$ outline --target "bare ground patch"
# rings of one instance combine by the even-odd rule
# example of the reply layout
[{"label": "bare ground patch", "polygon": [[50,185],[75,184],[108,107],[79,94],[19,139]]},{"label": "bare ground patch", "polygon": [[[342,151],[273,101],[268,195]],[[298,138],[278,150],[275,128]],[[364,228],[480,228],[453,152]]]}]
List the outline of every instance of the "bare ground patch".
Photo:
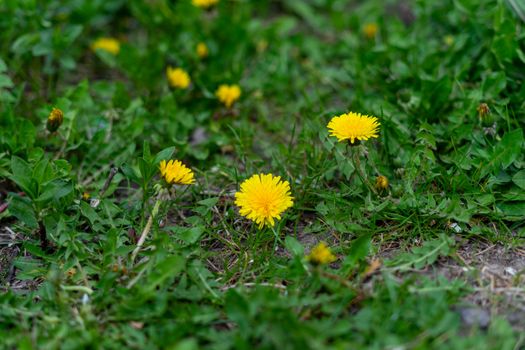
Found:
[{"label": "bare ground patch", "polygon": [[[497,316],[505,317],[513,327],[520,330],[525,330],[525,249],[519,248],[506,247],[500,244],[487,243],[479,241],[467,241],[458,244],[455,253],[449,256],[440,258],[432,265],[417,271],[412,272],[436,278],[441,276],[451,280],[462,280],[471,291],[464,299],[462,305],[457,306],[457,310],[460,315],[465,326],[477,325],[483,328],[487,327],[492,319]],[[387,259],[397,255],[400,251],[396,244],[390,244],[377,255],[382,259]]]}]

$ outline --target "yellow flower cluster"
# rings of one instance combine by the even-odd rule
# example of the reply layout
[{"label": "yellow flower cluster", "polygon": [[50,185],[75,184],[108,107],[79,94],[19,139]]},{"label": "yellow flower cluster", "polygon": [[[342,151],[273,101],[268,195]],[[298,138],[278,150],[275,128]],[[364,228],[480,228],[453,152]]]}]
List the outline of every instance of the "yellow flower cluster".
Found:
[{"label": "yellow flower cluster", "polygon": [[218,0],[192,0],[192,4],[197,7],[204,8],[208,8],[218,3],[220,1]]},{"label": "yellow flower cluster", "polygon": [[98,50],[102,50],[107,52],[113,55],[117,55],[120,51],[120,43],[117,39],[108,37],[101,37],[94,41],[91,45],[91,49],[94,51]]},{"label": "yellow flower cluster", "polygon": [[235,84],[233,85],[229,85],[223,84],[221,85],[220,85],[216,92],[216,95],[219,100],[220,101],[228,108],[229,108],[240,98],[241,94],[241,90],[239,86]]},{"label": "yellow flower cluster", "polygon": [[171,86],[175,88],[181,89],[185,89],[189,87],[191,80],[187,72],[180,68],[176,68],[168,67],[166,71],[167,78],[170,85]]},{"label": "yellow flower cluster", "polygon": [[[261,228],[266,225],[271,226],[275,226],[275,220],[281,219],[281,214],[293,205],[293,199],[290,192],[290,184],[279,177],[271,174],[257,174],[244,181],[241,185],[241,189],[235,195],[235,203],[240,209],[240,214],[245,217],[254,222]],[[175,184],[182,185],[192,185],[195,181],[193,171],[187,167],[178,160],[162,160],[159,165],[160,174],[168,187]]]}]

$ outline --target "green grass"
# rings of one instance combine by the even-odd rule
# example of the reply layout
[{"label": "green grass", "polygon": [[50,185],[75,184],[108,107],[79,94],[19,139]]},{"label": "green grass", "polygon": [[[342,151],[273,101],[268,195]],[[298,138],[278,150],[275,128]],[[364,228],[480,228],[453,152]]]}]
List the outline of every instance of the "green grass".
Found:
[{"label": "green grass", "polygon": [[[525,343],[523,323],[513,321],[511,315],[523,315],[525,219],[525,88],[525,35],[520,4],[510,0],[383,1],[309,0],[257,1],[223,0],[207,11],[193,6],[190,0],[171,1],[7,0],[0,2],[0,209],[0,334],[0,347],[10,349],[301,349],[521,349]],[[294,204],[272,228],[261,228],[239,215],[233,196],[244,180],[257,173],[272,173],[290,182]],[[359,145],[361,170],[372,184],[379,174],[389,179],[389,188],[377,195],[361,182],[348,146],[329,136],[326,126],[332,117],[350,111],[376,116],[381,121],[380,136]],[[163,199],[150,231],[135,260],[131,258],[157,199],[160,159],[180,159],[195,172],[196,184],[177,187],[170,197]],[[313,266],[306,257],[317,242],[326,241],[338,259],[330,265]],[[168,66],[183,67],[193,81],[189,89],[170,89],[165,73]],[[243,94],[230,110],[214,97],[218,85],[239,84]],[[490,309],[490,324],[470,323],[461,317],[461,309],[478,304]],[[119,55],[89,48],[98,37],[116,37],[121,44]],[[499,274],[496,287],[486,278],[484,266],[493,266],[497,258],[502,268],[515,268],[513,276]],[[64,120],[57,133],[46,131],[46,120],[53,106],[64,111]],[[195,52],[198,42],[205,42],[211,53],[203,60]],[[362,30],[369,23],[377,24],[377,35],[368,38]],[[491,112],[481,118],[478,108],[484,102]],[[451,265],[461,274],[446,274]]]}]

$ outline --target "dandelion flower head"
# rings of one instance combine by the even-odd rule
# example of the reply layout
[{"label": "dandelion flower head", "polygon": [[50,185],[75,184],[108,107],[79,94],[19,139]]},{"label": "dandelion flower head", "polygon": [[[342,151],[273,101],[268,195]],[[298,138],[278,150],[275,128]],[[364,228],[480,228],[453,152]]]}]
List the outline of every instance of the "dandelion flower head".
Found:
[{"label": "dandelion flower head", "polygon": [[166,73],[168,81],[170,85],[171,86],[175,88],[184,89],[188,88],[191,82],[190,78],[187,72],[180,68],[176,68],[168,67]]},{"label": "dandelion flower head", "polygon": [[218,3],[220,1],[218,0],[192,0],[192,4],[197,7],[204,8],[208,8]]},{"label": "dandelion flower head", "polygon": [[320,242],[313,248],[310,253],[307,257],[308,260],[314,264],[318,265],[331,263],[337,259],[325,242]]},{"label": "dandelion flower head", "polygon": [[91,45],[91,49],[94,51],[98,50],[102,50],[107,52],[113,55],[117,55],[119,53],[120,49],[120,43],[117,39],[108,37],[101,37],[94,41]]},{"label": "dandelion flower head", "polygon": [[380,175],[376,177],[375,188],[378,190],[384,190],[388,188],[389,184],[388,178],[382,175]]},{"label": "dandelion flower head", "polygon": [[373,39],[376,35],[378,31],[378,25],[375,23],[367,23],[363,28],[363,33],[367,39]]},{"label": "dandelion flower head", "polygon": [[229,108],[240,98],[241,94],[241,90],[239,86],[240,85],[233,84],[235,85],[229,85],[223,84],[221,85],[220,85],[216,92],[216,95],[219,100],[228,108]]},{"label": "dandelion flower head", "polygon": [[49,132],[55,132],[60,127],[63,122],[63,111],[57,108],[53,108],[49,115],[47,119],[47,124],[46,126]]},{"label": "dandelion flower head", "polygon": [[209,50],[207,46],[204,42],[199,42],[201,43],[198,43],[196,48],[197,56],[202,59],[206,58],[209,54]]},{"label": "dandelion flower head", "polygon": [[235,194],[235,203],[240,209],[240,214],[258,224],[261,229],[264,225],[274,226],[276,220],[281,219],[281,214],[293,205],[293,199],[290,192],[290,184],[286,181],[281,181],[281,177],[270,174],[256,174],[243,182],[240,187],[240,191]]},{"label": "dandelion flower head", "polygon": [[333,117],[327,126],[330,132],[330,136],[335,136],[340,141],[349,140],[353,144],[356,139],[362,141],[371,138],[378,138],[378,129],[380,125],[377,118],[372,116],[362,115],[359,113],[350,112],[348,113]]},{"label": "dandelion flower head", "polygon": [[192,170],[187,167],[178,160],[171,160],[167,161],[163,159],[160,163],[159,167],[161,175],[168,185],[178,184],[187,185],[194,183],[194,174]]}]

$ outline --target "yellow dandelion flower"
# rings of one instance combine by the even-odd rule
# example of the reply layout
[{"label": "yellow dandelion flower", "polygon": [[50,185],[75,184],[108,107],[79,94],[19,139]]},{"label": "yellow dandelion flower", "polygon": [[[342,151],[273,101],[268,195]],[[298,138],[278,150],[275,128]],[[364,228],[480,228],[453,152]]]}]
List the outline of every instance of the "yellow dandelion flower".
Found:
[{"label": "yellow dandelion flower", "polygon": [[388,178],[382,175],[380,175],[376,177],[375,188],[380,191],[387,189],[389,184]]},{"label": "yellow dandelion flower", "polygon": [[241,90],[239,86],[240,85],[233,84],[235,85],[229,85],[223,84],[221,85],[220,85],[216,92],[216,95],[219,100],[228,108],[229,108],[240,98],[241,94]]},{"label": "yellow dandelion flower", "polygon": [[378,31],[378,25],[375,23],[367,23],[363,28],[363,33],[367,39],[373,39],[376,35]]},{"label": "yellow dandelion flower", "polygon": [[188,88],[191,82],[190,78],[187,72],[180,68],[176,68],[168,67],[166,73],[168,81],[170,85],[171,86],[175,88],[184,89]]},{"label": "yellow dandelion flower", "polygon": [[117,39],[108,37],[103,37],[94,41],[91,45],[91,49],[94,51],[98,50],[102,50],[107,52],[113,55],[117,55],[119,53],[120,49],[120,43]]},{"label": "yellow dandelion flower", "polygon": [[370,138],[378,138],[378,129],[380,125],[377,118],[365,115],[361,115],[360,113],[349,112],[349,113],[333,117],[327,126],[330,132],[330,136],[335,136],[339,141],[350,140],[351,144],[356,140],[367,140]]},{"label": "yellow dandelion flower", "polygon": [[325,242],[320,242],[313,248],[307,258],[310,262],[316,265],[327,264],[332,262],[336,260],[337,258],[331,251]]},{"label": "yellow dandelion flower", "polygon": [[293,199],[290,192],[290,184],[286,181],[281,181],[281,177],[270,174],[256,174],[246,180],[241,184],[239,192],[235,193],[235,203],[240,209],[240,214],[256,223],[261,228],[265,225],[274,226],[275,219],[280,220],[282,213],[293,205]]},{"label": "yellow dandelion flower", "polygon": [[207,45],[203,42],[199,42],[201,43],[198,43],[196,48],[196,52],[199,58],[203,59],[207,57],[209,55],[209,51]]},{"label": "yellow dandelion flower", "polygon": [[192,170],[187,167],[178,160],[171,160],[167,162],[166,160],[162,160],[159,166],[160,172],[162,177],[168,185],[178,184],[187,185],[194,183],[194,174]]},{"label": "yellow dandelion flower", "polygon": [[60,109],[56,108],[53,108],[49,115],[47,119],[47,123],[46,128],[47,128],[49,132],[54,132],[58,130],[58,128],[62,125],[63,121],[63,113]]},{"label": "yellow dandelion flower", "polygon": [[218,3],[220,1],[218,0],[192,0],[192,5],[202,8],[208,8]]}]

